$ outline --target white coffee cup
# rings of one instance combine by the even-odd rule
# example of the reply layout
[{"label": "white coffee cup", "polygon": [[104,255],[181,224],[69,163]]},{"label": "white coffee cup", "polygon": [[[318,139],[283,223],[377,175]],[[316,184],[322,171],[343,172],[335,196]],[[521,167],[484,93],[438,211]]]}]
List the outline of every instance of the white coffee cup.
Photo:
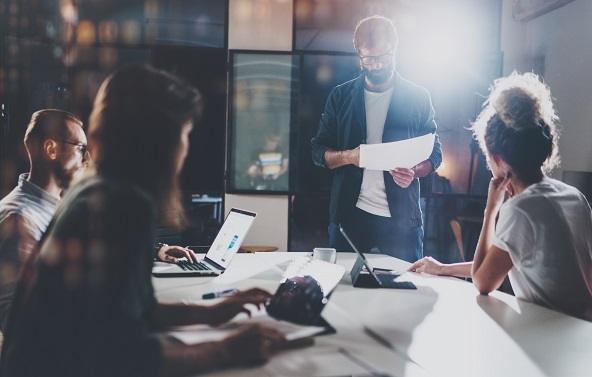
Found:
[{"label": "white coffee cup", "polygon": [[314,248],[313,251],[312,259],[315,260],[319,260],[331,263],[336,263],[336,249],[332,248]]}]

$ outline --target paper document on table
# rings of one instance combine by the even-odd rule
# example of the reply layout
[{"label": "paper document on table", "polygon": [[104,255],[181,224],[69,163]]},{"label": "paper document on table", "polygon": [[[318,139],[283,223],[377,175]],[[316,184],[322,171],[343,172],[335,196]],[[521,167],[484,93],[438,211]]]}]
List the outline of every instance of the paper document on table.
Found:
[{"label": "paper document on table", "polygon": [[409,139],[387,143],[375,144],[362,144],[360,147],[360,158],[359,163],[360,167],[371,170],[376,170],[389,171],[395,168],[411,168],[428,158],[432,152],[435,138],[434,134],[430,133],[425,135]]},{"label": "paper document on table", "polygon": [[211,327],[207,325],[196,325],[177,327],[168,334],[184,343],[190,345],[221,340],[234,333],[244,324],[260,324],[267,327],[274,328],[285,336],[286,340],[290,341],[312,336],[323,332],[326,328],[314,326],[303,326],[284,321],[277,320],[271,317],[266,312],[264,308],[260,310],[253,310],[251,319],[247,318],[246,315],[239,315],[238,318],[224,325],[217,327]]}]

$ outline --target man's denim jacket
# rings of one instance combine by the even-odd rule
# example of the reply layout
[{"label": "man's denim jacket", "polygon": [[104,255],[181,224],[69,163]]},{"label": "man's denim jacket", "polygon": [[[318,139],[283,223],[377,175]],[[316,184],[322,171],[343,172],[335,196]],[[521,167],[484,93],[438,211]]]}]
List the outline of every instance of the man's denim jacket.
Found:
[{"label": "man's denim jacket", "polygon": [[[326,150],[345,150],[352,149],[366,142],[366,121],[364,91],[364,75],[360,74],[357,78],[337,86],[330,93],[320,120],[318,132],[312,139],[312,157],[315,164],[326,168],[324,156]],[[429,92],[425,89],[405,79],[396,73],[394,88],[383,131],[383,142],[391,142],[424,135],[428,133],[436,133],[437,126],[434,120],[434,112]],[[331,190],[330,209],[330,222],[339,223],[349,216],[357,203],[363,176],[363,169],[352,165],[347,165],[334,170]],[[408,188],[402,188],[395,183],[389,172],[384,172],[385,188],[390,211],[393,217],[402,228],[422,226],[422,220],[419,199],[420,192],[418,179],[414,180]],[[440,164],[442,159],[441,146],[437,134],[433,150],[429,158],[435,171]]]}]

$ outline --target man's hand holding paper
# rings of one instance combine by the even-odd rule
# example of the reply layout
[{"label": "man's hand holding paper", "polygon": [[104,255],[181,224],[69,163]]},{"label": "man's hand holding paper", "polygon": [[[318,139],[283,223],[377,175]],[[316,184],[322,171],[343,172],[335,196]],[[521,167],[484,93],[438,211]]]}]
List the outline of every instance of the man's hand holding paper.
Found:
[{"label": "man's hand holding paper", "polygon": [[422,136],[394,142],[378,144],[368,144],[360,146],[360,167],[367,169],[389,171],[394,180],[399,186],[404,188],[408,187],[416,176],[423,176],[414,170],[427,160],[432,151],[434,143],[435,134],[427,134]]},{"label": "man's hand holding paper", "polygon": [[434,134],[430,133],[422,136],[404,140],[386,143],[376,144],[364,144],[360,146],[360,167],[372,170],[377,170],[390,171],[396,168],[402,168],[411,169],[428,158],[432,152],[435,138]]}]

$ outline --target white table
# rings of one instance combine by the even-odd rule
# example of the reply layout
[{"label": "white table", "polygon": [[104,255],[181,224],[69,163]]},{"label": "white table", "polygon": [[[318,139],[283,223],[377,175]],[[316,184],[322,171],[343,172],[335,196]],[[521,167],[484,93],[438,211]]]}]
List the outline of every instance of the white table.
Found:
[{"label": "white table", "polygon": [[[592,376],[592,323],[577,319],[531,304],[520,301],[509,295],[497,292],[487,296],[480,296],[473,285],[458,279],[437,277],[407,273],[400,278],[413,281],[419,290],[365,289],[351,287],[349,272],[354,261],[354,254],[340,252],[337,263],[344,265],[348,271],[323,312],[323,316],[337,329],[337,334],[317,337],[314,347],[279,353],[264,367],[223,371],[212,375],[221,376],[338,376],[376,372],[381,372],[396,376]],[[158,300],[162,302],[199,302],[202,293],[229,288],[248,288],[258,286],[274,292],[283,273],[279,266],[302,253],[238,254],[229,269],[221,276],[214,278],[153,278]],[[404,271],[409,264],[391,257],[369,255],[374,266]]]}]

